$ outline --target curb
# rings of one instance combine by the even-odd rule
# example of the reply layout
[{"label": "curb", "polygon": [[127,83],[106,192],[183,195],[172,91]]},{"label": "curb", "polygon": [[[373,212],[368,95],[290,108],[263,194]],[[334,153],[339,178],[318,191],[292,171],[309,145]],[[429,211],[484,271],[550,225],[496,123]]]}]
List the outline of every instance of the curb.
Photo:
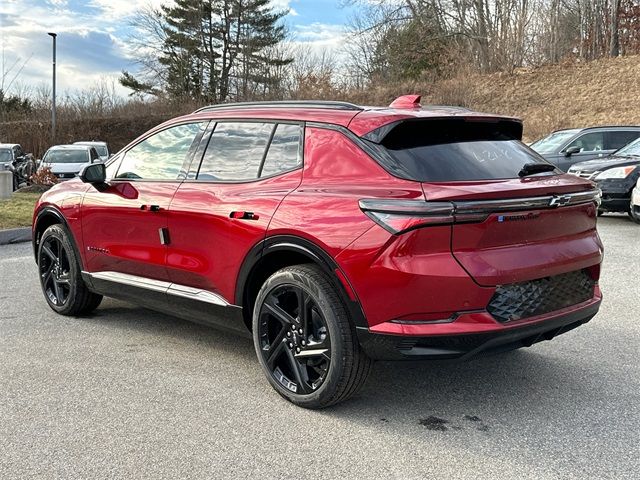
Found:
[{"label": "curb", "polygon": [[32,232],[31,227],[25,227],[23,228],[19,228],[3,230],[0,230],[0,245],[5,245],[26,242],[30,242],[32,238]]}]

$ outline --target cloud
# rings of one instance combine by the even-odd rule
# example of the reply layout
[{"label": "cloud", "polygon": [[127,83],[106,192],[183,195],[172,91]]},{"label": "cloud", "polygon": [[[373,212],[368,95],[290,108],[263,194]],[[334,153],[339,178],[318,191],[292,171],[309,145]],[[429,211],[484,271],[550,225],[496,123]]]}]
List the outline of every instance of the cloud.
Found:
[{"label": "cloud", "polygon": [[89,6],[98,10],[100,18],[108,22],[126,22],[127,18],[136,13],[140,8],[148,6],[158,8],[163,5],[170,5],[174,3],[170,0],[147,0],[143,2],[132,0],[90,0]]},{"label": "cloud", "polygon": [[[146,5],[156,7],[174,2],[171,0],[88,0],[0,0],[0,48],[4,53],[4,59],[0,56],[0,81],[2,72],[14,65],[10,78],[22,67],[19,77],[14,81],[14,88],[19,85],[36,87],[42,85],[51,86],[51,39],[46,32],[57,32],[57,70],[58,90],[62,92],[78,90],[92,86],[100,79],[115,81],[117,93],[125,96],[130,92],[116,82],[123,68],[135,71],[135,63],[127,38],[133,28],[128,24],[136,10]],[[303,3],[298,0],[271,0],[270,5],[280,10],[288,10],[287,22],[295,43],[306,43],[315,51],[321,52],[327,49],[338,49],[344,37],[342,26],[320,23],[297,25],[292,20],[295,16],[299,22],[298,12],[292,7]]]},{"label": "cloud", "polygon": [[[0,46],[4,52],[4,65],[0,66],[1,70],[5,71],[13,65],[17,66],[5,80],[10,81],[21,67],[21,70],[13,85],[18,86],[30,85],[34,87],[40,84],[51,85],[52,40],[46,33],[54,31],[58,34],[57,41],[57,79],[60,92],[81,89],[93,85],[98,79],[105,78],[115,80],[128,62],[121,45],[117,43],[106,29],[108,25],[98,25],[93,12],[72,10],[67,1],[55,0],[44,2],[36,2],[32,0],[24,0],[20,3],[3,1],[0,5],[0,19],[2,27]],[[119,87],[118,92],[125,95],[128,90]]]},{"label": "cloud", "polygon": [[343,44],[347,35],[344,25],[330,24],[315,22],[307,25],[294,25],[292,29],[293,41],[296,43],[304,43],[309,45],[313,48],[338,48]]}]

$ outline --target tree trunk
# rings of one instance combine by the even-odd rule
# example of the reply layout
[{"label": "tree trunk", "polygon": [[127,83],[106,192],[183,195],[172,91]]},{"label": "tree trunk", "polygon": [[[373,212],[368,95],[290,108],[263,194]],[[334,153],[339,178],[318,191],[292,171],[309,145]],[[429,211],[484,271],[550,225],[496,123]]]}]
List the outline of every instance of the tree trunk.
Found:
[{"label": "tree trunk", "polygon": [[619,56],[620,51],[619,46],[619,14],[620,0],[611,0],[611,13],[610,34],[609,54],[611,57],[615,57]]}]

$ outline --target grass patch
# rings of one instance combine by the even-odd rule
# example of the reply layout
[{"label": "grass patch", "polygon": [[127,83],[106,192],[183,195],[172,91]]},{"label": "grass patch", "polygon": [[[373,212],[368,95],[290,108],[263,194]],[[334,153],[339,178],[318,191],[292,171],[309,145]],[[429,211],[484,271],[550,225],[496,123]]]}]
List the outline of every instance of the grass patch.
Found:
[{"label": "grass patch", "polygon": [[31,226],[32,218],[35,204],[41,195],[41,193],[17,193],[13,194],[10,199],[0,200],[0,229],[6,229]]}]

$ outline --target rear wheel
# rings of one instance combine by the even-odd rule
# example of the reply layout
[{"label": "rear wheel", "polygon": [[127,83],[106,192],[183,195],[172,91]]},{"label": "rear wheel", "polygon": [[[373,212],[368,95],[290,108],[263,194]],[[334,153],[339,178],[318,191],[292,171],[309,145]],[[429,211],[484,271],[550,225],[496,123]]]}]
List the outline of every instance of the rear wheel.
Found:
[{"label": "rear wheel", "polygon": [[48,305],[56,312],[63,315],[82,315],[90,312],[99,306],[102,296],[89,291],[81,276],[81,271],[74,247],[71,242],[69,232],[62,225],[52,225],[45,230],[40,240],[38,251],[38,267],[41,286]]},{"label": "rear wheel", "polygon": [[307,408],[323,408],[344,400],[355,394],[364,383],[371,368],[371,361],[361,350],[356,338],[354,328],[338,292],[327,275],[318,267],[311,265],[301,265],[281,269],[266,280],[258,295],[253,314],[253,331],[254,343],[259,361],[271,385],[284,397],[297,405]]},{"label": "rear wheel", "polygon": [[[635,207],[632,205],[628,213],[631,219],[636,223],[640,224],[640,209],[639,207]],[[638,210],[638,212],[635,211]]]}]

